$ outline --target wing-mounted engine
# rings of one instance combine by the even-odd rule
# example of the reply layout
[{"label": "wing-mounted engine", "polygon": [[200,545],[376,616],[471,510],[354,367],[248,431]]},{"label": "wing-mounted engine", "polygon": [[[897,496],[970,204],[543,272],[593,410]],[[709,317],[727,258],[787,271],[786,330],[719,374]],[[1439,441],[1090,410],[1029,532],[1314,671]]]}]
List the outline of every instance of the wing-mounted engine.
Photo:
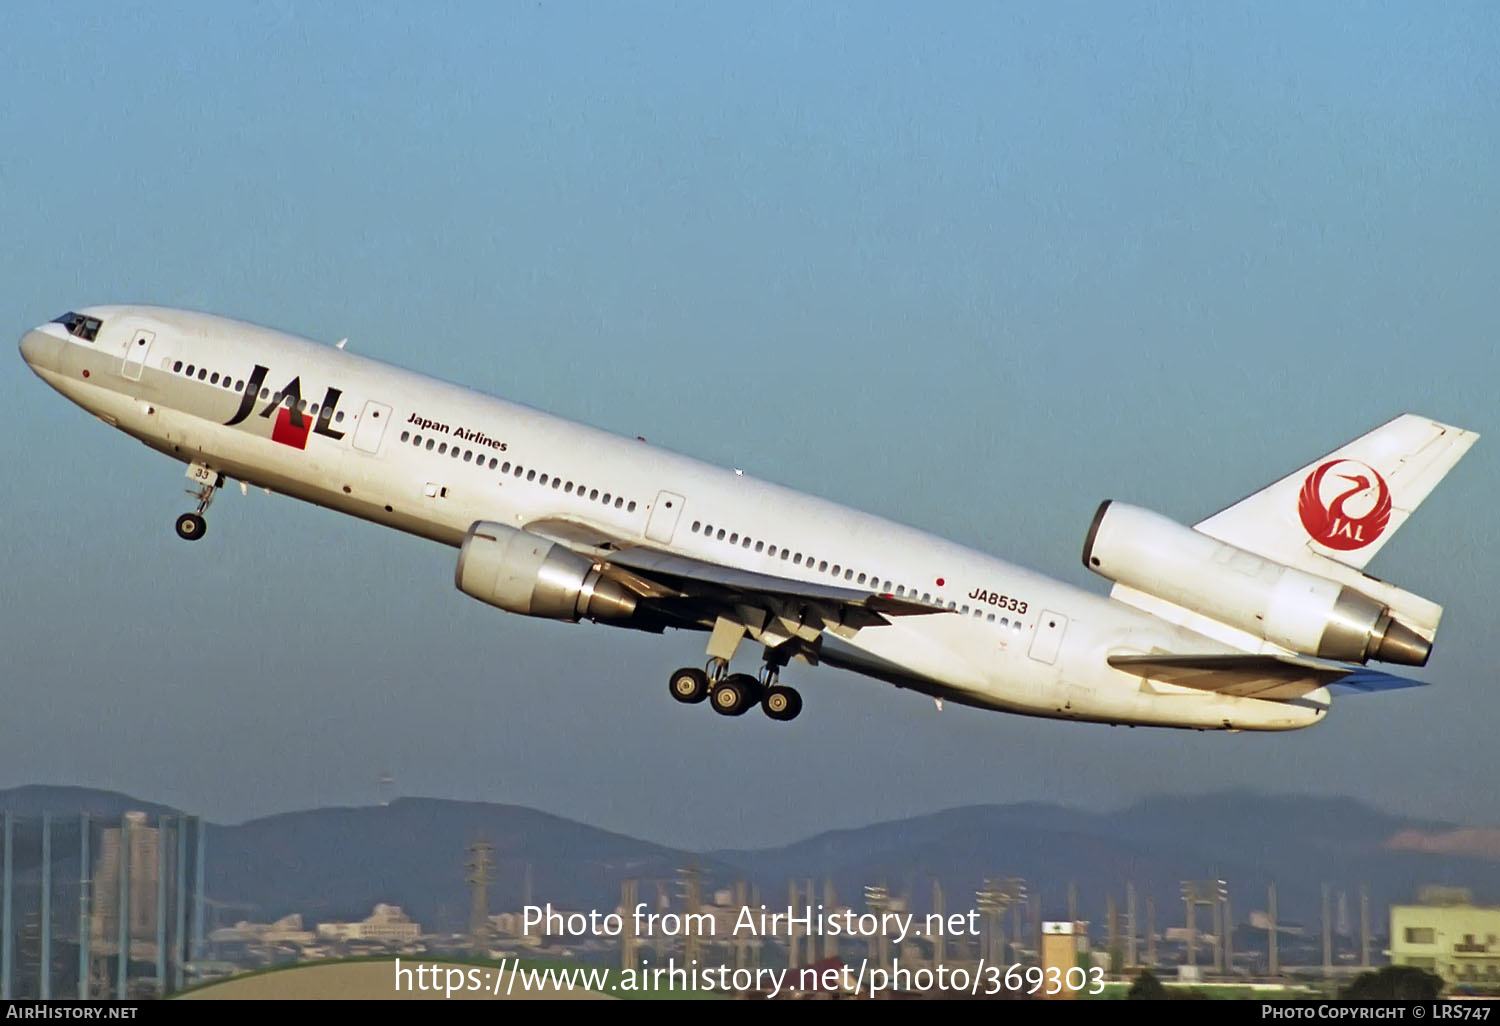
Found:
[{"label": "wing-mounted engine", "polygon": [[1282,564],[1215,539],[1151,511],[1108,500],[1099,507],[1084,545],[1083,564],[1107,579],[1247,633],[1288,650],[1325,659],[1361,663],[1372,659],[1413,666],[1426,665],[1432,647],[1429,639],[1395,619],[1389,606],[1346,584]]},{"label": "wing-mounted engine", "polygon": [[571,621],[585,619],[620,624],[636,617],[638,595],[623,585],[603,575],[594,562],[546,538],[497,523],[480,521],[472,525],[461,547],[454,579],[459,591],[495,607],[524,615]]}]

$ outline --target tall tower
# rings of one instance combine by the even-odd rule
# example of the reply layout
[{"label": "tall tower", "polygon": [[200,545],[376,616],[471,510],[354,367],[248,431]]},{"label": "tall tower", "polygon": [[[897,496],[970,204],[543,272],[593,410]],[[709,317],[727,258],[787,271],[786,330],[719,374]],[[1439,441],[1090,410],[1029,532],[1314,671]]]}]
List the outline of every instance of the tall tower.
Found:
[{"label": "tall tower", "polygon": [[493,847],[480,837],[467,848],[466,881],[471,887],[473,895],[470,928],[471,949],[475,955],[488,954],[490,932],[488,894],[488,885],[492,881]]}]

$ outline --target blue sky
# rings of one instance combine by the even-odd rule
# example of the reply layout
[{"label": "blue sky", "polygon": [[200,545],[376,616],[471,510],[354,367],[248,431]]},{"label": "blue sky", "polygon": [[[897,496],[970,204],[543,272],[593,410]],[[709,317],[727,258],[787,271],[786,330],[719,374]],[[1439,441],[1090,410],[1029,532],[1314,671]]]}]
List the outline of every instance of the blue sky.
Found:
[{"label": "blue sky", "polygon": [[222,496],[202,544],[177,542],[170,521],[185,508],[182,469],[71,408],[11,357],[3,388],[4,646],[12,673],[0,716],[0,785],[51,781],[117,788],[225,820],[314,805],[369,803],[387,769],[403,793],[524,803],[653,839],[693,845],[748,845],[968,802],[1046,800],[1099,809],[1147,794],[1235,786],[1358,797],[1400,812],[1499,823],[1493,660],[1497,472],[1495,302],[1500,231],[1500,17],[1491,4],[538,4],[19,5],[0,25],[0,323],[10,337],[75,305],[138,301],[207,309],[305,334],[723,463],[904,521],[1101,591],[1077,557],[1096,503],[1118,497],[1193,522],[1405,409],[1487,434],[1370,569],[1447,607],[1425,689],[1342,701],[1326,724],[1290,736],[1204,735],[1059,724],[956,709],[828,669],[800,675],[808,710],[794,724],[722,719],[669,700],[664,674],[702,659],[702,639],[521,620],[469,601],[452,588],[453,551],[263,494]]}]

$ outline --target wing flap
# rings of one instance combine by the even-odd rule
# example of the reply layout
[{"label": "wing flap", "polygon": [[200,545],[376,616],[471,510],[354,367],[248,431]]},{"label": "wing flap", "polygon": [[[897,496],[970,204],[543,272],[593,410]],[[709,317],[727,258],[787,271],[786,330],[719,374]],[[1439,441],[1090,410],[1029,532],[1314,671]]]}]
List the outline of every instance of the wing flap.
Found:
[{"label": "wing flap", "polygon": [[1324,687],[1343,692],[1364,693],[1425,685],[1425,682],[1331,661],[1299,656],[1272,654],[1177,654],[1161,653],[1149,655],[1112,655],[1107,658],[1109,665],[1142,678],[1223,695],[1277,701],[1295,700]]}]

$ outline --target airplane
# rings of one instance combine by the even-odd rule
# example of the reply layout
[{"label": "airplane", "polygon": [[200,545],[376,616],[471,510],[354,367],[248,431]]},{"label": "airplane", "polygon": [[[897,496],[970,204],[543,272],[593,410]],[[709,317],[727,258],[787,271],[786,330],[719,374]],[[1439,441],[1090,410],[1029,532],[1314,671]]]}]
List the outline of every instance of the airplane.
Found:
[{"label": "airplane", "polygon": [[[454,547],[457,589],[511,614],[663,632],[669,628],[707,633],[705,665],[680,668],[667,678],[672,698],[733,717],[758,705],[771,720],[793,720],[804,702],[780,676],[791,663],[839,668],[954,704],[1051,719],[1200,730],[1284,731],[1325,720],[1334,696],[1420,685],[1367,664],[1427,665],[1443,607],[1362,571],[1476,440],[1477,433],[1405,413],[1190,527],[1141,507],[1105,500],[1087,531],[1082,563],[1113,584],[1106,597],[918,530],[702,461],[350,352],[345,348],[206,313],[139,305],[102,305],[73,310],[22,335],[21,357],[46,384],[102,421],[186,465],[196,507],[177,518],[176,534],[190,542],[203,539],[206,511],[226,481],[262,488]],[[757,673],[730,672],[732,658],[760,648]]]}]

